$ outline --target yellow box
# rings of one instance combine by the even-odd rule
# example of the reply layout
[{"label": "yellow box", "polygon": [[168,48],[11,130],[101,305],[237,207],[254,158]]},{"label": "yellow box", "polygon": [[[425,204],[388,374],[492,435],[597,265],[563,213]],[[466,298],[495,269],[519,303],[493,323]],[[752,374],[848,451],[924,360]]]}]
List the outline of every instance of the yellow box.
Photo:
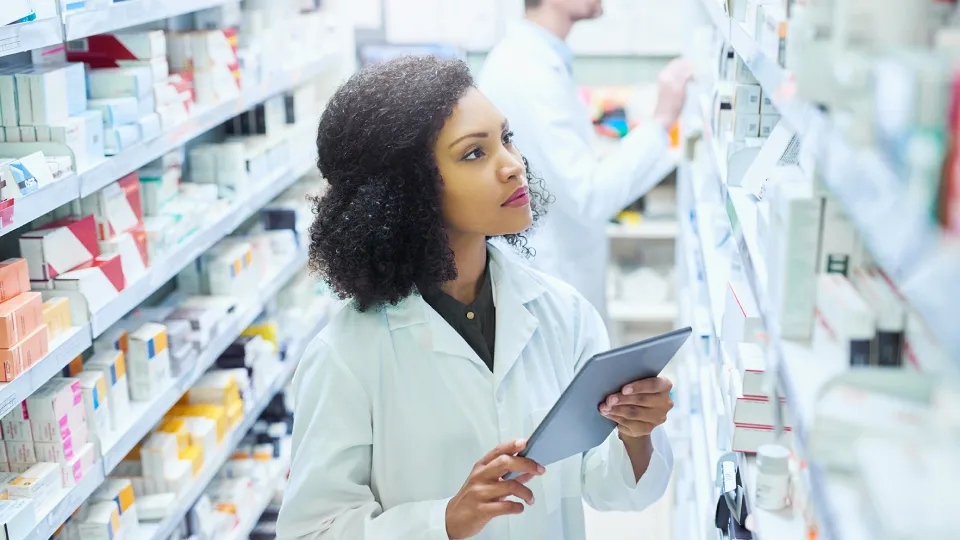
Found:
[{"label": "yellow box", "polygon": [[191,442],[190,435],[185,421],[180,418],[164,418],[155,431],[176,435],[176,439],[178,452],[181,452],[189,446]]},{"label": "yellow box", "polygon": [[270,321],[265,323],[255,324],[248,327],[240,334],[243,336],[259,336],[264,340],[273,344],[275,353],[278,349],[279,341],[278,336],[279,332],[278,325],[275,321]]},{"label": "yellow box", "polygon": [[242,403],[243,402],[231,403],[226,409],[227,411],[227,416],[231,428],[235,428],[242,422],[244,415],[244,411]]},{"label": "yellow box", "polygon": [[229,422],[227,416],[227,412],[225,407],[212,405],[176,405],[169,413],[175,416],[194,417],[205,417],[215,422],[218,444],[222,442],[229,429]]},{"label": "yellow box", "polygon": [[42,312],[43,320],[48,328],[48,337],[52,341],[72,327],[72,320],[70,312],[69,299],[66,297],[57,297],[48,299],[42,303]]},{"label": "yellow box", "polygon": [[203,450],[198,446],[188,446],[179,456],[180,461],[187,461],[191,463],[193,476],[197,477],[203,466]]},{"label": "yellow box", "polygon": [[[82,355],[78,355],[65,366],[63,370],[64,376],[69,377],[74,377],[78,374],[83,371],[83,359]],[[105,386],[104,389],[105,392]]]}]

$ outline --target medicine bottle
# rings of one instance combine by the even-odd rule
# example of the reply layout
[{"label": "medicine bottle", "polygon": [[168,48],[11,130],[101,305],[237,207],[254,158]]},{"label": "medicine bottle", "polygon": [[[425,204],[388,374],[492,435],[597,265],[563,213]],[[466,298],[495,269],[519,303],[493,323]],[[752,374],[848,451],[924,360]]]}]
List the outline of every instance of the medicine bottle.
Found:
[{"label": "medicine bottle", "polygon": [[756,505],[761,509],[773,511],[784,509],[787,505],[789,490],[789,450],[782,446],[773,444],[758,447],[756,462],[757,467],[756,484]]}]

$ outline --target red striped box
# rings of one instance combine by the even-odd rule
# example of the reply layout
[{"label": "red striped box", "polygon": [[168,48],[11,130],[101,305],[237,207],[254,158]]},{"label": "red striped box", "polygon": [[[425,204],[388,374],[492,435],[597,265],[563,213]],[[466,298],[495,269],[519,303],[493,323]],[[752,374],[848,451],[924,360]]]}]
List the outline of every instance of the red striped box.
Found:
[{"label": "red striped box", "polygon": [[94,314],[119,295],[125,287],[125,282],[122,264],[120,255],[116,254],[98,257],[76,269],[59,276],[54,280],[54,289],[78,291],[87,301],[89,314]]},{"label": "red striped box", "polygon": [[94,216],[90,215],[82,218],[67,218],[53,222],[37,230],[23,234],[19,240],[22,256],[28,261],[28,273],[31,280],[43,281],[52,279],[79,266],[92,260],[100,254],[97,239],[97,228]]},{"label": "red striped box", "polygon": [[94,216],[97,226],[97,238],[101,241],[110,240],[141,225],[143,217],[140,196],[139,180],[136,171],[122,178],[116,182],[81,200],[81,207],[84,213],[89,213]]}]

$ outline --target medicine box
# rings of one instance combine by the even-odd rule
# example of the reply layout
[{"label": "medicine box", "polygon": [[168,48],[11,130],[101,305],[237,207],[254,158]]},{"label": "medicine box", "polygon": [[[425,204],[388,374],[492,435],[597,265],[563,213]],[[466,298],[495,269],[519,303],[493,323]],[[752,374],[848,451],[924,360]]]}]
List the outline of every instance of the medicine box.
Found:
[{"label": "medicine box", "polygon": [[124,68],[115,68],[91,70],[88,75],[88,87],[89,97],[93,99],[99,99],[123,97],[138,97],[152,92],[153,82],[153,74],[150,67],[126,67]]},{"label": "medicine box", "polygon": [[6,441],[33,441],[32,430],[30,422],[30,417],[26,407],[25,400],[13,408],[0,422],[2,426],[3,439]]},{"label": "medicine box", "polygon": [[91,443],[88,443],[76,450],[74,457],[61,466],[61,476],[62,486],[67,489],[71,489],[77,485],[95,465],[97,457],[95,445]]},{"label": "medicine box", "polygon": [[75,458],[78,452],[86,442],[84,441],[75,447],[72,436],[58,442],[38,442],[32,443],[36,450],[38,461],[45,462],[52,462],[61,464],[65,464]]},{"label": "medicine box", "polygon": [[49,353],[49,342],[45,325],[41,325],[32,332],[8,349],[0,349],[0,365],[2,365],[2,376],[5,382],[10,382],[27,370]]},{"label": "medicine box", "polygon": [[746,113],[744,114],[736,114],[734,122],[734,142],[743,142],[745,139],[758,137],[760,130],[760,114]]},{"label": "medicine box", "polygon": [[162,388],[169,377],[169,351],[167,345],[166,329],[163,325],[155,323],[146,323],[130,335],[130,353],[129,357],[130,389],[131,399],[135,401],[147,401],[153,398]]},{"label": "medicine box", "polygon": [[[818,277],[817,290],[817,307],[818,321],[829,337],[841,346],[844,362],[852,366],[865,366],[874,363],[874,353],[873,346],[876,333],[876,316],[847,278],[839,274],[822,274]],[[815,346],[817,336],[815,332]]]},{"label": "medicine box", "polygon": [[87,303],[87,308],[90,314],[96,313],[111,301],[116,298],[125,287],[125,282],[120,255],[103,255],[68,272],[60,275],[54,281],[54,288],[61,290],[70,290],[77,291],[83,296]]},{"label": "medicine box", "polygon": [[121,97],[117,98],[97,99],[89,100],[87,104],[89,109],[100,111],[103,116],[102,127],[112,127],[133,124],[137,122],[140,116],[140,104],[137,97]]},{"label": "medicine box", "polygon": [[29,276],[31,280],[49,280],[92,260],[99,255],[95,218],[91,215],[79,219],[65,218],[54,222],[37,230],[22,234],[19,240],[22,255],[28,262]]},{"label": "medicine box", "polygon": [[34,499],[45,500],[60,488],[61,482],[60,465],[53,463],[37,463],[11,482],[8,491],[11,498],[18,499]]},{"label": "medicine box", "polygon": [[84,519],[80,523],[78,527],[80,537],[84,540],[114,540],[119,533],[120,527],[120,519],[119,512],[115,504],[111,502],[102,502],[91,504]]},{"label": "medicine box", "polygon": [[96,442],[101,441],[112,430],[112,421],[110,413],[110,405],[105,372],[97,370],[82,371],[77,377],[80,381],[83,394],[83,404],[89,432],[92,437],[91,441]]},{"label": "medicine box", "polygon": [[65,297],[54,297],[47,300],[42,303],[42,312],[43,322],[47,327],[49,341],[53,342],[61,335],[67,331],[72,327],[72,322],[70,310],[69,299]]},{"label": "medicine box", "polygon": [[759,426],[735,425],[732,444],[732,450],[735,452],[740,452],[748,454],[756,454],[759,447],[768,444],[780,444],[790,449],[792,442],[792,428],[785,428],[781,435],[777,435],[777,430],[772,426]]},{"label": "medicine box", "polygon": [[167,54],[166,38],[163,31],[153,30],[154,31],[126,32],[94,35],[84,39],[72,41],[68,45],[68,58],[77,61],[85,61],[101,59],[130,60],[140,60],[163,59]]},{"label": "medicine box", "polygon": [[18,500],[0,500],[0,527],[2,527],[3,538],[10,539],[26,538],[34,529],[36,523],[36,519],[34,507],[34,501],[30,499],[20,499]]},{"label": "medicine box", "polygon": [[735,89],[734,104],[734,111],[736,115],[751,114],[760,114],[761,98],[761,86],[754,84],[738,84]]},{"label": "medicine box", "polygon": [[0,174],[6,182],[0,191],[0,195],[7,199],[16,199],[34,192],[42,187],[53,183],[53,176],[47,160],[42,152],[35,152],[17,160],[9,160],[0,164]]},{"label": "medicine box", "polygon": [[129,353],[129,333],[118,325],[116,325],[108,329],[108,330],[94,341],[94,351],[98,353],[103,352],[122,351],[125,355]]},{"label": "medicine box", "polygon": [[93,215],[97,224],[98,239],[102,241],[111,239],[140,225],[142,221],[142,211],[140,199],[140,189],[138,175],[134,172],[105,187],[99,191],[81,199],[81,209],[83,213]]},{"label": "medicine box", "polygon": [[56,378],[47,382],[26,399],[27,409],[35,442],[62,442],[70,437],[74,437],[73,442],[79,444],[86,441],[87,428],[82,403],[82,390],[79,380],[72,378]]},{"label": "medicine box", "polygon": [[125,282],[131,283],[141,278],[146,272],[149,264],[146,232],[141,225],[110,240],[100,242],[101,249],[104,254],[116,254],[120,256]]},{"label": "medicine box", "polygon": [[772,133],[774,129],[781,119],[780,115],[776,114],[761,114],[760,119],[760,126],[759,137],[769,137]]},{"label": "medicine box", "polygon": [[162,131],[162,124],[159,114],[152,112],[141,117],[137,123],[140,130],[140,139],[144,141],[149,141],[161,135]]},{"label": "medicine box", "polygon": [[144,215],[151,216],[158,216],[166,204],[177,197],[181,176],[180,168],[161,169],[157,168],[150,168],[140,170],[140,186],[142,207]]},{"label": "medicine box", "polygon": [[123,352],[119,350],[99,351],[85,363],[85,370],[98,370],[104,374],[107,391],[107,397],[111,419],[111,424],[115,430],[119,430],[126,426],[130,417],[130,404],[129,384],[127,375],[125,358]]},{"label": "medicine box", "polygon": [[30,289],[28,266],[26,259],[20,258],[11,258],[0,262],[0,302],[4,302]]},{"label": "medicine box", "polygon": [[34,292],[26,292],[0,304],[0,349],[8,349],[13,347],[23,338],[31,334],[39,327],[44,324],[43,319],[42,299],[40,293]]},{"label": "medicine box", "polygon": [[35,443],[30,441],[4,441],[5,453],[7,457],[7,461],[11,462],[27,464],[34,464],[38,462],[37,455],[35,448]]},{"label": "medicine box", "polygon": [[754,297],[748,285],[739,279],[728,283],[725,305],[721,326],[721,340],[731,349],[735,349],[738,343],[743,342],[757,343],[765,337],[765,331],[760,313]]},{"label": "medicine box", "polygon": [[112,156],[117,154],[141,141],[141,132],[139,124],[130,124],[132,125],[118,126],[105,129],[104,134],[105,143],[104,148],[105,155]]}]

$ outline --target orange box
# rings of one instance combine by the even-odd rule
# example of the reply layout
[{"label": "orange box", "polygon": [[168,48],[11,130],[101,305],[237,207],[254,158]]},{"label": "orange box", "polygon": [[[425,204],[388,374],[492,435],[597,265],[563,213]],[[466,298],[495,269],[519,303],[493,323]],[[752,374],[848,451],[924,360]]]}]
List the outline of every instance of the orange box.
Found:
[{"label": "orange box", "polygon": [[22,293],[30,290],[30,284],[27,261],[22,258],[12,258],[0,262],[0,302],[4,302]]},{"label": "orange box", "polygon": [[43,321],[48,327],[48,337],[52,341],[65,332],[72,326],[72,320],[70,312],[69,299],[66,297],[56,297],[44,301],[42,305]]},{"label": "orange box", "polygon": [[4,382],[10,382],[48,353],[48,343],[46,326],[42,325],[9,349],[0,348],[0,379]]},{"label": "orange box", "polygon": [[26,292],[0,304],[0,348],[10,348],[17,344],[22,338],[30,334],[43,324],[42,300],[39,292]]}]

